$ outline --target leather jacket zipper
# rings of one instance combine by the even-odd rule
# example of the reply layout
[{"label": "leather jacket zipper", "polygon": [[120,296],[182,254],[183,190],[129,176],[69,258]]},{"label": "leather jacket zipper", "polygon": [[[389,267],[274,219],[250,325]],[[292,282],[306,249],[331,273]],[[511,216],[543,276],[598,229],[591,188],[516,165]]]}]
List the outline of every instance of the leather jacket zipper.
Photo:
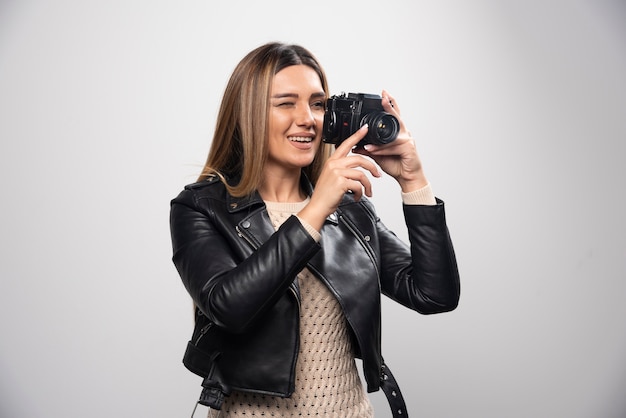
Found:
[{"label": "leather jacket zipper", "polygon": [[241,229],[240,230],[239,225],[238,224],[235,228],[239,237],[243,238],[255,251],[256,249],[257,251],[258,247],[250,237],[243,233]]},{"label": "leather jacket zipper", "polygon": [[213,325],[213,323],[209,323],[203,327],[200,331],[200,334],[196,339],[194,343],[194,345],[198,345],[200,341]]}]

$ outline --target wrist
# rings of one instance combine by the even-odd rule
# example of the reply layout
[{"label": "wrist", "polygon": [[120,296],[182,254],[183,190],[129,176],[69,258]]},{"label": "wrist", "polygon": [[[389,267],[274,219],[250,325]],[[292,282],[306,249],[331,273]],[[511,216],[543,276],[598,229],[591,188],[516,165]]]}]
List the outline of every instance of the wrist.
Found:
[{"label": "wrist", "polygon": [[429,182],[423,174],[421,174],[410,179],[399,179],[397,180],[400,186],[403,193],[409,193],[423,188],[429,185]]},{"label": "wrist", "polygon": [[310,203],[302,209],[296,216],[303,221],[309,226],[320,232],[326,218],[323,211],[317,209]]}]

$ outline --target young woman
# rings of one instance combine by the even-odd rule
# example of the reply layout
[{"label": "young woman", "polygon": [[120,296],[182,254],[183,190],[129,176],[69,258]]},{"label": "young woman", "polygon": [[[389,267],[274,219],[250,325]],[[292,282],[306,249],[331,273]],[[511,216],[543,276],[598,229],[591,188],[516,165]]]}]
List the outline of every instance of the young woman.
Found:
[{"label": "young woman", "polygon": [[[196,326],[183,361],[190,370],[204,377],[201,403],[221,410],[222,417],[272,416],[291,417],[306,415],[343,418],[373,416],[372,408],[359,377],[354,357],[361,358],[368,392],[386,389],[395,414],[406,416],[402,403],[395,404],[399,392],[389,386],[393,380],[384,365],[381,352],[380,293],[422,314],[451,311],[459,301],[459,275],[446,224],[443,202],[434,197],[424,172],[413,140],[400,118],[399,106],[387,92],[382,91],[382,108],[401,122],[398,138],[390,144],[355,147],[368,131],[366,125],[336,147],[322,142],[322,126],[328,90],[325,74],[314,56],[301,46],[270,43],[253,50],[237,65],[225,91],[208,159],[198,182],[186,187],[172,202],[170,219],[173,247],[173,261],[196,306]],[[383,170],[400,184],[410,245],[406,245],[381,223],[369,199],[373,190],[369,176],[380,177]]]}]

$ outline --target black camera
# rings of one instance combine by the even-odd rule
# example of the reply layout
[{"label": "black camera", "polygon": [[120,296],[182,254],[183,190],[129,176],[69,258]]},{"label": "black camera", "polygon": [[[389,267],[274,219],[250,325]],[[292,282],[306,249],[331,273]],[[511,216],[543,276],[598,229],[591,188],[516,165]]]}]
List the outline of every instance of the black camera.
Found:
[{"label": "black camera", "polygon": [[366,144],[382,145],[392,142],[397,138],[400,126],[397,118],[383,110],[380,96],[375,94],[352,93],[331,96],[326,103],[323,128],[323,142],[339,145],[366,123],[369,127],[367,135],[356,146],[362,146]]}]

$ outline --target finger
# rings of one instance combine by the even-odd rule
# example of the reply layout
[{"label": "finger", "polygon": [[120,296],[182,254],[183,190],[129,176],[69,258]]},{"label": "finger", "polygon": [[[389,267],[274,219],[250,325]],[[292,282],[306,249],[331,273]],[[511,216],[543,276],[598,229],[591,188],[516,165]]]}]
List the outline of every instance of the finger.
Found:
[{"label": "finger", "polygon": [[[352,155],[344,157],[340,160],[336,160],[330,163],[330,164],[338,169],[342,169],[344,167],[348,169],[352,169],[361,168],[370,172],[374,177],[380,177],[381,175],[380,171],[378,167],[371,159],[365,158],[361,156]],[[358,148],[353,151],[360,154],[361,150]]]},{"label": "finger", "polygon": [[348,181],[347,186],[347,190],[351,190],[355,194],[358,190],[360,193],[363,188],[366,195],[370,197],[372,196],[372,186],[370,181],[368,177],[361,171],[356,170],[352,170],[351,172],[346,174],[345,177]]},{"label": "finger", "polygon": [[355,182],[355,183],[354,187],[350,188],[350,193],[351,191],[354,199],[354,200],[358,202],[361,198],[363,194],[362,186],[359,184]]},{"label": "finger", "polygon": [[400,124],[400,132],[405,132],[408,136],[412,136],[411,135],[403,121],[401,117],[401,113],[400,108],[396,100],[384,89],[382,92],[382,101],[381,101],[383,108],[386,112],[391,114],[395,116],[398,120]]},{"label": "finger", "polygon": [[372,197],[372,191],[371,186],[369,183],[366,185],[356,180],[350,182],[348,189],[352,194],[355,201],[359,201],[364,194],[369,197]]},{"label": "finger", "polygon": [[355,193],[365,189],[366,196],[371,196],[372,192],[372,185],[370,179],[364,171],[357,168],[340,168],[338,169],[334,169],[331,183],[327,186],[331,188],[337,187],[344,193],[351,192]]},{"label": "finger", "polygon": [[398,139],[390,143],[382,145],[367,144],[364,148],[364,152],[360,152],[361,154],[369,156],[380,155],[401,155],[411,151],[416,150],[415,141],[411,138],[398,138]]},{"label": "finger", "polygon": [[400,108],[398,104],[394,98],[385,90],[383,90],[381,96],[382,94],[382,105],[384,110],[389,113],[399,116],[401,112],[400,113]]},{"label": "finger", "polygon": [[368,126],[364,125],[356,131],[356,132],[346,139],[338,146],[333,154],[333,156],[337,155],[337,157],[344,157],[348,155],[351,150],[355,147],[357,143],[365,137],[368,131]]}]

